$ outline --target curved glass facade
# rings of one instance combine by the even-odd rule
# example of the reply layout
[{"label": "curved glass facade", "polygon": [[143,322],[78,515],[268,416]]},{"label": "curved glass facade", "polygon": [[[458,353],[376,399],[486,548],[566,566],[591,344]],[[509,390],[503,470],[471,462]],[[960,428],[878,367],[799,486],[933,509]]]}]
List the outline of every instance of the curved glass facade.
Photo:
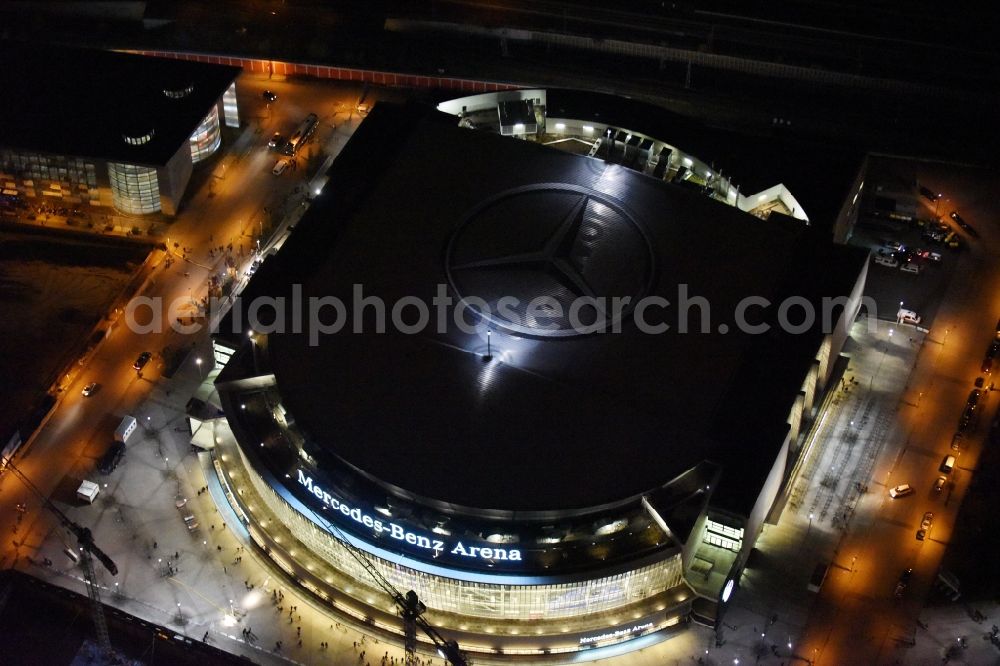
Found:
[{"label": "curved glass facade", "polygon": [[221,143],[219,116],[217,106],[213,106],[209,112],[189,139],[192,159],[192,163],[197,163],[207,158],[217,150]]},{"label": "curved glass facade", "polygon": [[[499,621],[550,620],[608,613],[651,598],[682,584],[682,565],[679,553],[654,563],[627,572],[566,583],[530,585],[512,585],[462,580],[463,572],[455,571],[455,578],[420,571],[365,553],[366,557],[386,579],[399,589],[413,589],[430,609],[467,617]],[[293,507],[250,467],[241,450],[239,457],[245,472],[261,502],[312,552],[365,588],[371,588],[370,576],[337,539]]]},{"label": "curved glass facade", "polygon": [[145,214],[161,211],[161,206],[157,172],[156,168],[151,168],[128,164],[108,162],[108,170],[114,208],[122,212],[132,214]]}]

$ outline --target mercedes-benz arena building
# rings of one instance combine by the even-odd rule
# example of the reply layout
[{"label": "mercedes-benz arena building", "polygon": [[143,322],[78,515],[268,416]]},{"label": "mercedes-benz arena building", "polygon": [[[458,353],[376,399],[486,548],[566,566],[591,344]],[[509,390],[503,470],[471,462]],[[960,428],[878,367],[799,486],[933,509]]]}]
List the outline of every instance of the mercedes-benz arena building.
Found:
[{"label": "mercedes-benz arena building", "polygon": [[[387,630],[400,631],[391,602],[341,542],[347,539],[395,588],[416,591],[428,607],[427,620],[472,653],[554,655],[624,641],[694,621],[716,624],[730,599],[744,563],[798,456],[803,434],[858,310],[866,269],[866,252],[831,243],[794,218],[772,215],[768,221],[621,166],[458,126],[455,118],[426,107],[378,104],[331,167],[329,182],[279,252],[265,260],[216,336],[216,362],[223,366],[215,383],[226,418],[213,426],[215,466],[233,509],[256,544],[295,580],[331,606]],[[776,305],[791,296],[812,304],[838,296],[828,334],[815,325],[790,333],[777,327]],[[738,332],[734,313],[747,296],[766,298],[776,307],[757,309],[751,319],[770,328],[763,335]],[[684,333],[680,293],[709,304],[707,329],[697,306]],[[307,320],[321,298],[323,331]],[[421,323],[418,302],[432,309]],[[604,308],[605,296],[625,305]]]},{"label": "mercedes-benz arena building", "polygon": [[230,127],[239,127],[235,80],[240,68],[95,50],[8,42],[0,43],[0,87],[9,102],[0,122],[0,180],[3,196],[29,204],[68,207],[90,206],[111,207],[122,213],[138,215],[159,212],[175,216],[191,175],[192,165],[212,155],[221,144],[221,122]]}]

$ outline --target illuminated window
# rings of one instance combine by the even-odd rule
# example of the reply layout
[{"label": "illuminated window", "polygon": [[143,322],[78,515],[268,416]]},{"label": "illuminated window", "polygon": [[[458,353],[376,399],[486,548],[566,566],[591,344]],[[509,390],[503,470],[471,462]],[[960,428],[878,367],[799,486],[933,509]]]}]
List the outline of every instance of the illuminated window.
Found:
[{"label": "illuminated window", "polygon": [[43,155],[18,152],[10,150],[0,150],[0,171],[15,183],[16,188],[26,196],[40,196],[43,191],[53,192],[59,191],[63,197],[78,197],[91,201],[99,198],[99,193],[95,165],[80,158],[55,155]]},{"label": "illuminated window", "polygon": [[229,87],[223,96],[223,104],[225,120],[225,124],[229,127],[239,127],[239,120],[235,81]]},{"label": "illuminated window", "polygon": [[736,528],[708,519],[706,522],[706,533],[703,541],[707,543],[733,551],[739,551],[741,546],[744,530],[741,528]]},{"label": "illuminated window", "polygon": [[158,186],[158,179],[156,169],[134,165],[109,162],[108,169],[114,207],[123,213],[142,214],[160,211],[160,200]]},{"label": "illuminated window", "polygon": [[155,130],[151,129],[147,132],[140,135],[122,135],[123,140],[128,144],[137,146],[149,143],[155,135]]},{"label": "illuminated window", "polygon": [[217,106],[213,107],[189,139],[193,163],[198,163],[215,152],[221,144],[221,138]]},{"label": "illuminated window", "polygon": [[181,88],[173,89],[164,89],[163,92],[165,96],[171,99],[181,99],[187,97],[194,91],[194,84],[190,84]]},{"label": "illuminated window", "polygon": [[[681,584],[682,576],[680,554],[629,572],[570,583],[531,585],[506,585],[465,581],[422,572],[363,553],[364,557],[396,588],[416,591],[423,602],[431,609],[497,621],[564,618],[578,617],[610,612],[659,594]],[[349,578],[354,597],[362,599],[369,595],[381,598],[381,593],[375,590],[369,573],[335,538],[289,505],[271,486],[246,463],[241,451],[239,457],[241,478],[245,472],[261,502],[315,555],[323,559],[340,574]],[[241,496],[242,501],[253,501],[249,492]]]}]

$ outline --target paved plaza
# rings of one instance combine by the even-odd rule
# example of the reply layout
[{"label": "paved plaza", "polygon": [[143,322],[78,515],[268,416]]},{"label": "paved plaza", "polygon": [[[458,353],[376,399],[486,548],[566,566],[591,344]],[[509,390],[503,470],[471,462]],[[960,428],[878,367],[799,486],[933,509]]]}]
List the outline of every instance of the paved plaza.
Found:
[{"label": "paved plaza", "polygon": [[[94,529],[97,543],[115,559],[121,571],[115,579],[101,573],[106,602],[196,639],[202,639],[261,663],[356,663],[360,653],[402,659],[402,650],[385,642],[350,618],[331,616],[319,603],[289,584],[284,573],[256,548],[224,498],[208,454],[191,448],[185,406],[192,395],[211,399],[213,372],[193,363],[193,357],[212,358],[204,339],[172,380],[162,379],[136,413],[142,429],[131,442],[125,462],[109,476],[87,476],[103,485],[95,505],[64,505],[71,518]],[[643,651],[614,657],[615,648],[592,653],[618,663],[654,664],[699,658],[709,664],[759,658],[760,663],[779,663],[799,654],[795,648],[816,596],[804,590],[815,562],[824,558],[836,562],[832,576],[851,575],[851,561],[842,549],[847,527],[872,521],[868,513],[884,500],[884,486],[864,489],[886,444],[899,436],[894,417],[915,358],[926,343],[924,332],[879,321],[870,333],[864,319],[855,325],[842,385],[828,397],[779,524],[768,526],[759,542],[757,556],[740,581],[741,588],[719,634],[697,625],[668,638],[651,637]],[[82,592],[81,571],[62,551],[70,545],[60,529],[50,534],[34,559],[51,558],[53,567],[33,566],[32,573]],[[193,516],[199,528],[189,531],[184,516]]]}]

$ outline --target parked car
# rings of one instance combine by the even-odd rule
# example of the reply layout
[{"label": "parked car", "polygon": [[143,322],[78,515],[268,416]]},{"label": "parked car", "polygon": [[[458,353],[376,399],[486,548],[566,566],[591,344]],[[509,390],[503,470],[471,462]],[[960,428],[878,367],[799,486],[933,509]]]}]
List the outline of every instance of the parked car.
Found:
[{"label": "parked car", "polygon": [[942,255],[939,253],[919,248],[915,252],[915,256],[935,264],[940,264],[942,260]]},{"label": "parked car", "polygon": [[914,311],[906,309],[900,309],[897,313],[897,320],[903,323],[918,325],[921,321],[921,317]]},{"label": "parked car", "polygon": [[891,268],[895,268],[899,266],[899,261],[892,256],[875,256],[875,263],[884,266]]},{"label": "parked car", "polygon": [[264,90],[262,94],[263,100],[269,103],[275,102],[279,98],[276,94],[269,90]]},{"label": "parked car", "polygon": [[942,475],[937,478],[934,483],[933,488],[936,492],[940,492],[943,488],[948,478]]},{"label": "parked car", "polygon": [[915,274],[919,274],[923,268],[917,264],[912,262],[908,262],[903,265],[900,270],[904,272]]},{"label": "parked car", "polygon": [[921,185],[918,188],[921,195],[926,199],[931,202],[936,202],[940,195],[934,192],[925,186]]},{"label": "parked car", "polygon": [[114,471],[121,461],[125,454],[126,446],[123,442],[115,441],[98,461],[97,469],[104,474],[109,474]]},{"label": "parked car", "polygon": [[272,170],[272,174],[276,176],[283,174],[288,167],[289,162],[283,159],[279,159],[275,164]]},{"label": "parked car", "polygon": [[133,368],[137,371],[141,371],[151,358],[151,352],[145,351],[138,356],[136,360],[133,364]]},{"label": "parked car", "polygon": [[277,149],[284,145],[286,139],[279,132],[275,132],[272,136],[268,143],[268,147],[272,149]]},{"label": "parked car", "polygon": [[908,484],[901,484],[890,489],[889,492],[890,497],[894,499],[907,496],[915,492],[914,488]]},{"label": "parked car", "polygon": [[913,570],[912,568],[908,568],[902,572],[898,580],[895,588],[894,595],[897,598],[901,598],[905,592],[912,576]]},{"label": "parked car", "polygon": [[981,372],[986,373],[991,373],[993,361],[992,357],[987,356],[983,360],[981,367]]},{"label": "parked car", "polygon": [[961,228],[971,236],[978,238],[979,236],[978,232],[955,211],[951,211],[950,216],[956,223]]},{"label": "parked car", "polygon": [[967,399],[967,405],[975,408],[978,404],[981,394],[981,389],[975,388],[971,390],[969,395]]},{"label": "parked car", "polygon": [[975,413],[975,406],[967,404],[960,418],[958,429],[961,433],[969,426]]},{"label": "parked car", "polygon": [[83,387],[81,394],[85,397],[90,397],[98,390],[100,385],[96,382],[92,382]]}]

